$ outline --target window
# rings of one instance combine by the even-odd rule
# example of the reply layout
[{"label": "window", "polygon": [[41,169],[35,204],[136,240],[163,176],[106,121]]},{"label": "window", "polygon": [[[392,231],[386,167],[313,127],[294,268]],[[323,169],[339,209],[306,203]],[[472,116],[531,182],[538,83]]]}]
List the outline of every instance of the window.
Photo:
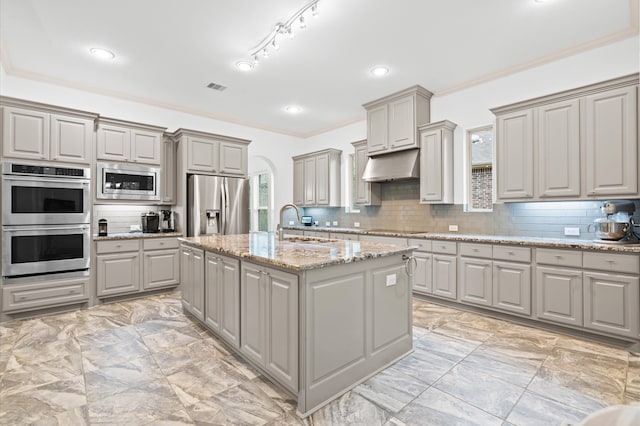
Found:
[{"label": "window", "polygon": [[253,231],[269,231],[272,227],[271,202],[272,198],[271,193],[271,174],[267,172],[259,172],[251,177],[251,222],[250,229]]},{"label": "window", "polygon": [[467,173],[466,206],[465,211],[472,212],[476,211],[481,212],[492,211],[494,186],[493,165],[493,129],[491,125],[478,128],[467,130],[466,150],[467,152]]}]

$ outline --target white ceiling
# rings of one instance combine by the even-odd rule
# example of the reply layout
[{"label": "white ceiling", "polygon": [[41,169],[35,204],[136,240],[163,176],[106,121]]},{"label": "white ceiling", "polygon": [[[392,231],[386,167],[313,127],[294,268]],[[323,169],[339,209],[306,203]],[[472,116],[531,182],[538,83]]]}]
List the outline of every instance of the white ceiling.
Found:
[{"label": "white ceiling", "polygon": [[[361,104],[418,83],[439,96],[500,75],[637,34],[638,0],[548,0],[544,3],[526,0],[319,0],[319,17],[307,19],[308,28],[281,43],[282,48],[249,73],[239,72],[233,64],[249,57],[249,51],[267,35],[276,23],[286,20],[309,0],[107,0],[0,0],[0,37],[3,66],[8,74],[51,81],[105,94],[122,97],[299,136],[309,136],[365,117]],[[104,47],[116,53],[116,59],[105,63],[87,54],[90,47]],[[368,70],[379,63],[388,66],[391,71],[385,78],[373,78]],[[305,110],[296,116],[284,113],[284,106],[298,104]],[[219,93],[205,87],[210,81],[229,87]]]}]

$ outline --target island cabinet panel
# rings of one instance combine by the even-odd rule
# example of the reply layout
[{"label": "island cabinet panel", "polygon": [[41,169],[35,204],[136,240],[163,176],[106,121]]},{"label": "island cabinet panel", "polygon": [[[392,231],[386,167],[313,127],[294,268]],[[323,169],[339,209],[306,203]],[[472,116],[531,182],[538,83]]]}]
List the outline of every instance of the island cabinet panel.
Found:
[{"label": "island cabinet panel", "polygon": [[240,344],[240,266],[238,260],[207,251],[205,258],[205,323],[209,326],[231,345],[238,348]]},{"label": "island cabinet panel", "polygon": [[241,268],[241,290],[240,316],[241,332],[240,351],[251,360],[264,369],[280,383],[293,392],[298,392],[298,276],[248,262],[243,262]]},{"label": "island cabinet panel", "polygon": [[181,281],[182,299],[183,307],[190,313],[199,320],[204,321],[204,289],[205,285],[204,264],[204,254],[203,250],[184,245],[181,248]]},{"label": "island cabinet panel", "polygon": [[406,300],[412,289],[410,278],[404,270],[404,265],[396,265],[372,270],[373,286],[372,339],[373,353],[376,353],[403,339],[410,338],[411,334],[411,322],[407,320],[407,312]]},{"label": "island cabinet panel", "polygon": [[634,338],[638,337],[640,322],[638,308],[640,304],[639,293],[639,278],[635,276],[622,275],[585,271],[583,275],[584,279],[584,324],[586,328]]}]

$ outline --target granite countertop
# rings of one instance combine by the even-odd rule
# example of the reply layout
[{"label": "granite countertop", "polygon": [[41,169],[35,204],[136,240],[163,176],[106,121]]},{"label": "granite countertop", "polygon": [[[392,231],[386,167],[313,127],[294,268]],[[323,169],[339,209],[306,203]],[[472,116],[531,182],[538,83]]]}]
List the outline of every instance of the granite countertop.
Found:
[{"label": "granite countertop", "polygon": [[489,243],[513,245],[530,246],[542,248],[559,248],[630,253],[640,253],[640,244],[631,244],[625,245],[602,242],[595,242],[594,240],[550,238],[519,236],[503,236],[481,235],[450,233],[437,233],[413,231],[373,230],[366,230],[357,228],[315,227],[285,227],[284,230],[293,230],[349,233],[363,235],[372,235],[407,238],[445,240],[461,242],[482,243]]},{"label": "granite countertop", "polygon": [[130,239],[151,238],[174,237],[181,237],[184,235],[180,232],[162,232],[154,233],[132,232],[124,232],[120,233],[110,233],[106,236],[99,236],[96,234],[93,235],[93,240],[96,241],[119,240]]},{"label": "granite countertop", "polygon": [[295,271],[300,271],[325,267],[332,265],[348,263],[410,252],[412,248],[382,243],[366,242],[304,237],[288,238],[280,242],[274,232],[253,232],[249,234],[231,235],[218,235],[178,238],[183,242],[196,247],[267,264]]}]

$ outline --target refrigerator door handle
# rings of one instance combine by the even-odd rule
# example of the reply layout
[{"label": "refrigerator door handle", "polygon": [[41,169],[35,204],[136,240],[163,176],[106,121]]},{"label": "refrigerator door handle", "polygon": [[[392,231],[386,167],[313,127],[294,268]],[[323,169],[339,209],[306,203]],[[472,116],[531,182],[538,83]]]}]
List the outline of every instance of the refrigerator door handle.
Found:
[{"label": "refrigerator door handle", "polygon": [[227,178],[224,178],[222,186],[221,196],[222,196],[221,204],[222,208],[222,217],[221,230],[221,234],[225,235],[228,234],[229,223],[230,219],[229,214],[229,207],[228,203],[229,197],[229,184]]}]

